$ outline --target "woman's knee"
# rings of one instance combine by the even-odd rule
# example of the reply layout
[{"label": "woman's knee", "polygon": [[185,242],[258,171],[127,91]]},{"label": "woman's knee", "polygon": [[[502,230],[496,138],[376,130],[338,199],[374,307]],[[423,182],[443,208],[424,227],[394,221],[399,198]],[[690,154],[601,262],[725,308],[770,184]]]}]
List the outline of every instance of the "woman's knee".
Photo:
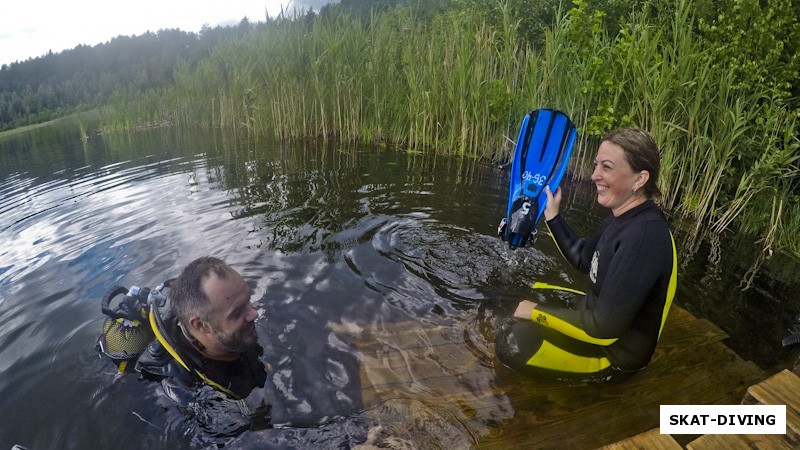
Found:
[{"label": "woman's knee", "polygon": [[539,325],[532,322],[519,322],[502,328],[497,334],[495,342],[495,350],[498,360],[508,367],[515,369],[525,368],[529,359],[538,351],[542,343],[542,334]]}]

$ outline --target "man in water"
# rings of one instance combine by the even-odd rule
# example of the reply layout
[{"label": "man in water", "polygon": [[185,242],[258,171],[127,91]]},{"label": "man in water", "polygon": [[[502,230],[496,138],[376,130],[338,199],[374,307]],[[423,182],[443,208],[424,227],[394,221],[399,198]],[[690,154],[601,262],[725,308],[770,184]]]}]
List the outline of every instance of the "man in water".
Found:
[{"label": "man in water", "polygon": [[260,316],[250,300],[251,290],[241,275],[221,260],[213,257],[202,257],[190,263],[170,285],[168,307],[154,308],[155,332],[157,338],[139,359],[136,368],[144,378],[161,382],[167,396],[176,402],[182,411],[214,436],[233,436],[260,423],[264,426],[269,424],[269,406],[262,395],[251,394],[256,387],[263,388],[266,378],[265,364],[260,361],[263,351],[259,343],[254,321]]}]

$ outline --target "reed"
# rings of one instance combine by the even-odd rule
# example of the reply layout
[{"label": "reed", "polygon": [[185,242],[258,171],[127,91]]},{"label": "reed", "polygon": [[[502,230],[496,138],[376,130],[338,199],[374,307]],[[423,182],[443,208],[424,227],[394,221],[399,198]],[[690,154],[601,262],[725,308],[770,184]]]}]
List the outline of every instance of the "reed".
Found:
[{"label": "reed", "polygon": [[692,248],[706,235],[738,228],[759,235],[764,255],[779,249],[799,250],[797,114],[780,106],[769,106],[770,90],[755,85],[743,90],[734,71],[716,65],[697,34],[689,0],[677,1],[671,21],[663,25],[645,9],[634,14],[611,36],[603,25],[603,13],[591,10],[584,0],[574,0],[574,7],[561,14],[536,48],[520,39],[519,24],[503,1],[497,2],[503,25],[496,28],[468,10],[451,9],[429,21],[420,20],[412,7],[395,7],[365,21],[334,9],[310,22],[302,15],[258,25],[245,35],[222,43],[196,65],[175,64],[173,86],[149,92],[119,92],[102,113],[107,130],[166,123],[220,128],[241,138],[267,134],[282,139],[314,138],[352,142],[390,142],[416,152],[433,151],[468,157],[508,160],[522,115],[535,107],[555,107],[568,113],[578,125],[581,137],[572,169],[579,174],[589,174],[598,137],[618,126],[639,126],[652,132],[662,150],[661,188],[664,208],[694,224],[686,240]]}]

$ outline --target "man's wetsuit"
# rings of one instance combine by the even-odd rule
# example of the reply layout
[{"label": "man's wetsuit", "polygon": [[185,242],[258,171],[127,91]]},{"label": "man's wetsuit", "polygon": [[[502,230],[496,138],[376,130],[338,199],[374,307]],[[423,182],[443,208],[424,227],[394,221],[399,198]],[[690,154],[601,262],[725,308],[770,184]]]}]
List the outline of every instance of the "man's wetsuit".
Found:
[{"label": "man's wetsuit", "polygon": [[[162,314],[157,322],[151,316],[151,323],[157,336],[139,358],[136,365],[143,378],[161,382],[165,394],[176,403],[180,410],[191,415],[189,419],[216,438],[225,438],[235,436],[257,423],[260,427],[269,426],[269,406],[264,393],[256,395],[254,389],[264,387],[267,376],[264,363],[259,360],[264,350],[257,344],[235,361],[227,362],[212,360],[204,357],[198,352],[181,331],[176,317],[169,312],[169,308],[163,308],[164,312],[151,311],[151,315]],[[198,435],[194,439],[209,439]]]},{"label": "man's wetsuit", "polygon": [[[136,368],[146,378],[156,380],[172,377],[187,387],[195,387],[202,384],[208,384],[232,398],[239,399],[246,397],[255,387],[263,387],[266,377],[263,363],[258,361],[264,350],[256,344],[235,361],[227,362],[212,360],[204,357],[198,352],[181,331],[176,317],[169,313],[163,313],[165,319],[159,323],[157,336],[165,337],[166,343],[159,339],[154,340],[137,362]],[[177,361],[172,352],[180,356],[189,367],[185,367]]]},{"label": "man's wetsuit", "polygon": [[532,311],[531,322],[519,323],[498,338],[498,357],[507,365],[546,376],[565,377],[607,378],[615,373],[638,371],[649,363],[674,296],[677,279],[677,266],[674,242],[662,211],[649,200],[617,217],[611,216],[605,220],[592,238],[587,241],[577,237],[560,215],[547,222],[552,235],[563,254],[572,265],[590,275],[591,289],[586,295],[577,299],[572,309],[540,304]]}]

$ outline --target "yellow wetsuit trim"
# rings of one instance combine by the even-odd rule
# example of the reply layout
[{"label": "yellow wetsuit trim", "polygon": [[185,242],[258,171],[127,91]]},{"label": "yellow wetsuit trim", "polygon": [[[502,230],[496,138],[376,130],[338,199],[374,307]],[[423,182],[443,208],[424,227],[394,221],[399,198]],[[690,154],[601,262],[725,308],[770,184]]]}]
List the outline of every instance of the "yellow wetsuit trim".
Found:
[{"label": "yellow wetsuit trim", "polygon": [[667,292],[667,296],[663,310],[661,324],[659,330],[659,338],[663,329],[665,322],[676,292],[678,268],[677,259],[677,254],[675,242],[671,232],[670,235],[672,245],[673,265]]},{"label": "yellow wetsuit trim", "polygon": [[603,346],[607,346],[616,342],[618,338],[596,338],[591,336],[582,329],[572,324],[549,313],[538,310],[534,308],[531,315],[531,320],[542,325],[553,329],[565,335],[577,340],[588,343]]},{"label": "yellow wetsuit trim", "polygon": [[589,357],[576,355],[558,347],[544,339],[539,350],[528,360],[526,364],[531,366],[563,372],[579,373],[586,374],[599,372],[611,366],[611,362],[605,357]]},{"label": "yellow wetsuit trim", "polygon": [[[532,313],[531,319],[540,324],[551,328],[577,340],[597,345],[606,346],[613,344],[618,338],[596,338],[591,336],[583,330],[555,316],[534,309]],[[569,292],[585,296],[585,292],[573,289],[541,282],[536,282],[530,287],[535,288],[558,290]]]},{"label": "yellow wetsuit trim", "polygon": [[204,382],[215,389],[235,398],[239,399],[233,392],[210,379],[196,369],[192,370],[163,335],[156,322],[155,313],[151,308],[149,320],[152,328],[156,337],[161,344],[176,361],[188,371],[196,373]]},{"label": "yellow wetsuit trim", "polygon": [[574,289],[550,284],[542,282],[536,282],[531,285],[531,288],[536,289],[544,289],[557,290],[564,291],[581,295],[586,295],[585,292]]},{"label": "yellow wetsuit trim", "polygon": [[545,220],[545,224],[547,228],[548,233],[553,240],[555,246],[559,252],[565,260],[569,261],[569,260],[561,249],[555,236],[549,226],[549,224],[547,220]]}]

